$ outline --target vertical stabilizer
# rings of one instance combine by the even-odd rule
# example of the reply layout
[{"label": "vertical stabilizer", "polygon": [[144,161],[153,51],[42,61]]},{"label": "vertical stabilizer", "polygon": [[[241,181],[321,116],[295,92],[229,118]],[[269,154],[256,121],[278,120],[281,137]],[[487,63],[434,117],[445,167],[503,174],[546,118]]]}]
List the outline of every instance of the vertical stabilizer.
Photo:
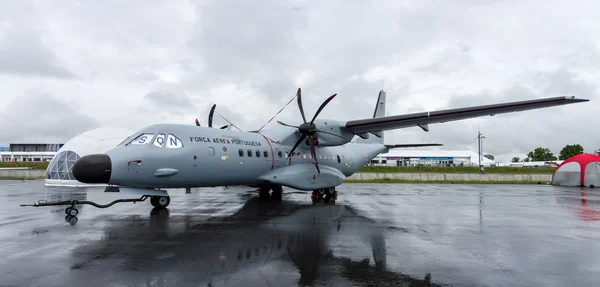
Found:
[{"label": "vertical stabilizer", "polygon": [[[385,115],[386,97],[386,93],[383,89],[379,93],[375,108],[373,115],[373,118],[384,117]],[[375,143],[384,144],[384,131],[376,131],[374,132],[370,132],[367,139],[361,137],[356,140],[356,143]]]}]

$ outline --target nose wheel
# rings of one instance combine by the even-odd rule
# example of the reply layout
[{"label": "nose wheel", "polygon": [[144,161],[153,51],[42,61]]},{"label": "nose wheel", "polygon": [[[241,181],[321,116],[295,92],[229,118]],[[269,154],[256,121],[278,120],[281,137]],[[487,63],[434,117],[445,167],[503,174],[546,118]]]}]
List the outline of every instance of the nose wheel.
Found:
[{"label": "nose wheel", "polygon": [[163,209],[167,207],[169,205],[170,201],[170,197],[168,196],[151,196],[150,199],[151,204],[156,208]]},{"label": "nose wheel", "polygon": [[65,209],[65,213],[70,216],[77,216],[79,212],[77,208],[73,207],[68,207]]}]

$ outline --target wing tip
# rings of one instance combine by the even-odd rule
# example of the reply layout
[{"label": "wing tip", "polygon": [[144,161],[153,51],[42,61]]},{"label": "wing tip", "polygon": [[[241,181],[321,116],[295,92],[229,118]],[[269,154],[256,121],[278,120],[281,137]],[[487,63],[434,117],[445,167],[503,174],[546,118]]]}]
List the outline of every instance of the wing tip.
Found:
[{"label": "wing tip", "polygon": [[574,96],[569,96],[571,97],[566,96],[565,99],[566,102],[568,103],[572,103],[587,102],[591,100],[589,99],[577,98]]}]

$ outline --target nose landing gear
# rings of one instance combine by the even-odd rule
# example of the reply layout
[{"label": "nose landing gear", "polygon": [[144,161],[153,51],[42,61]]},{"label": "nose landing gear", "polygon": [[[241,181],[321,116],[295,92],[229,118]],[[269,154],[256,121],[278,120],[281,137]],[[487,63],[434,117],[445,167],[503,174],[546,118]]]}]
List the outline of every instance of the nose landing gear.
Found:
[{"label": "nose landing gear", "polygon": [[155,208],[162,209],[166,208],[169,204],[170,202],[170,197],[168,196],[150,196],[150,201],[151,203]]}]

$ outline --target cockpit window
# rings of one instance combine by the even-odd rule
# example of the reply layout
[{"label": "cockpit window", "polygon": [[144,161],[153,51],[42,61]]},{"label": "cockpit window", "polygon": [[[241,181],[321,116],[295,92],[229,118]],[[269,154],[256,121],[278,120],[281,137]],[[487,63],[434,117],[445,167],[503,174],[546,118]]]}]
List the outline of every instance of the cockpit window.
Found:
[{"label": "cockpit window", "polygon": [[144,133],[137,137],[132,141],[128,144],[137,145],[141,145],[148,144],[154,135],[153,133]]},{"label": "cockpit window", "polygon": [[158,134],[153,143],[154,146],[161,147],[161,149],[164,145],[165,139],[165,134]]},{"label": "cockpit window", "polygon": [[182,148],[183,146],[183,144],[181,140],[175,136],[169,133],[166,144],[166,148]]}]

